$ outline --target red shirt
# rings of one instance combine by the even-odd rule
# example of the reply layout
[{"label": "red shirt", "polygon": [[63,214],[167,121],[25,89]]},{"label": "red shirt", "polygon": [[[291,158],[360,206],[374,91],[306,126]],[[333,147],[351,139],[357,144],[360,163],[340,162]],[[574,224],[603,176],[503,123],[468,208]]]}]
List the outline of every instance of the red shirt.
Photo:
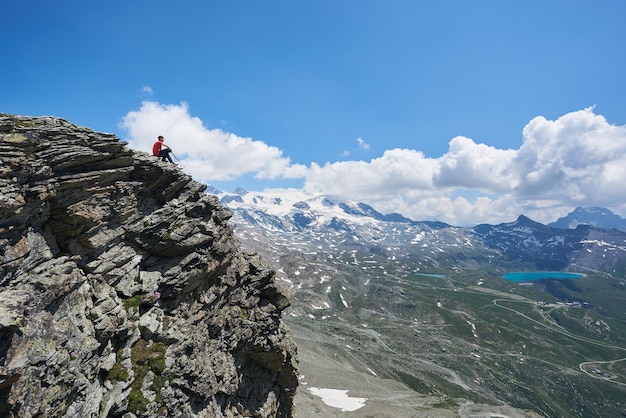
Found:
[{"label": "red shirt", "polygon": [[157,140],[154,144],[153,147],[153,155],[155,156],[159,156],[162,146],[162,142],[161,142]]}]

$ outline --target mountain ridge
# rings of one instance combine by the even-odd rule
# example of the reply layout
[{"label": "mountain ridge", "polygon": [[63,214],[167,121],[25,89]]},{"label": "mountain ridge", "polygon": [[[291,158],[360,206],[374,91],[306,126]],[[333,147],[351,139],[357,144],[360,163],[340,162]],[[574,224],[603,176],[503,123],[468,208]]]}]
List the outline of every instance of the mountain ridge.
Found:
[{"label": "mountain ridge", "polygon": [[[235,212],[235,223],[240,217],[245,224],[276,232],[317,232],[322,234],[325,229],[345,232],[346,238],[364,241],[380,242],[391,241],[406,244],[414,243],[416,239],[425,242],[424,237],[429,235],[433,242],[446,248],[459,245],[469,248],[491,250],[510,260],[524,260],[529,263],[528,268],[560,270],[571,268],[580,268],[580,260],[585,260],[584,268],[606,268],[618,262],[620,253],[605,251],[607,247],[623,249],[624,243],[620,241],[624,231],[582,224],[573,229],[564,229],[537,222],[522,214],[514,221],[495,225],[481,224],[471,227],[455,227],[442,222],[430,221],[414,221],[401,215],[383,215],[368,205],[356,202],[345,202],[322,195],[309,196],[299,191],[289,194],[274,195],[240,190],[235,199],[228,193],[218,193],[222,203]],[[460,245],[458,240],[466,242]]]},{"label": "mountain ridge", "polygon": [[[225,192],[209,186],[210,191],[220,197],[221,203],[235,207],[239,205],[257,205],[267,210],[271,206],[283,208],[281,213],[288,211],[283,203],[288,201],[290,205],[305,204],[310,201],[319,201],[328,203],[329,207],[339,205],[345,212],[373,218],[378,220],[411,223],[416,224],[426,224],[439,227],[453,227],[453,225],[437,220],[413,220],[399,213],[384,214],[365,203],[353,201],[345,201],[339,198],[322,194],[309,194],[299,190],[289,190],[265,192],[256,192],[238,188],[231,193]],[[565,216],[560,218],[555,221],[543,224],[521,213],[515,221],[500,223],[504,224],[513,222],[532,221],[552,228],[567,229],[575,229],[579,225],[587,225],[603,229],[618,229],[626,232],[626,220],[608,209],[599,207],[577,207]],[[493,225],[484,223],[460,228],[471,228],[483,225]],[[268,210],[268,213],[277,214],[276,211]],[[244,196],[249,196],[245,200]]]}]

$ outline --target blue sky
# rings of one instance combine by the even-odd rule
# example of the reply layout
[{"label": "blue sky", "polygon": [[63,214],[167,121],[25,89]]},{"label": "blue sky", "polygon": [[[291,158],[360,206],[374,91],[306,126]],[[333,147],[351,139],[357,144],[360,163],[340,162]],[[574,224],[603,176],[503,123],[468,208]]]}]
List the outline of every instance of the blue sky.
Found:
[{"label": "blue sky", "polygon": [[33,115],[55,115],[95,130],[115,133],[134,148],[148,151],[157,134],[164,134],[184,166],[194,177],[228,191],[239,185],[250,190],[290,187],[366,202],[383,212],[398,212],[417,220],[435,219],[457,224],[509,221],[522,213],[547,223],[579,206],[606,206],[625,217],[626,143],[626,2],[619,0],[593,1],[451,1],[383,0],[223,1],[113,1],[105,2],[4,0],[1,8],[4,21],[0,28],[2,50],[0,112]]}]

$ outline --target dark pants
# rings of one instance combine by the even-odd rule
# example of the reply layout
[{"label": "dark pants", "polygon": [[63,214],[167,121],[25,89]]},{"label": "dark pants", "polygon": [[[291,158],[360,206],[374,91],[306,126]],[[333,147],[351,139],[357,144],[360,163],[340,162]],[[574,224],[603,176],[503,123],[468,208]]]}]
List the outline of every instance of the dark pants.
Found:
[{"label": "dark pants", "polygon": [[169,154],[171,151],[172,150],[165,148],[167,149],[162,149],[159,154],[158,157],[161,158],[161,161],[168,161],[171,163],[173,163],[173,161],[170,156]]}]

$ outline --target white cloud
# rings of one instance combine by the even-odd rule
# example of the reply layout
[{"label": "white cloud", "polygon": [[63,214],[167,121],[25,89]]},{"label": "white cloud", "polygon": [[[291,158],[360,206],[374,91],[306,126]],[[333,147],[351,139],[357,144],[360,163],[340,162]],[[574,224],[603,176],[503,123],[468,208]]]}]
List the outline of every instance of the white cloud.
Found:
[{"label": "white cloud", "polygon": [[151,96],[153,93],[153,91],[151,87],[149,86],[143,86],[140,92]]},{"label": "white cloud", "polygon": [[368,161],[348,161],[311,167],[306,180],[306,189],[320,193],[325,191],[334,195],[366,202],[384,212],[398,212],[415,219],[437,219],[456,224],[471,224],[481,222],[501,222],[513,220],[521,213],[543,222],[552,221],[577,206],[605,206],[622,213],[626,210],[623,187],[626,176],[626,126],[613,126],[589,108],[580,111],[569,113],[553,121],[540,116],[531,120],[523,130],[523,143],[519,149],[500,149],[475,142],[469,138],[458,136],[450,141],[448,152],[439,158],[429,159],[414,150],[387,150],[382,157]]},{"label": "white cloud", "polygon": [[432,185],[432,177],[436,164],[435,160],[425,158],[423,154],[414,150],[402,149],[386,150],[382,157],[374,159],[369,162],[359,161],[350,161],[327,163],[323,166],[312,164],[307,173],[305,185],[305,190],[312,192],[333,194],[359,200],[381,195],[385,196],[396,195],[406,190],[417,189],[430,189]]},{"label": "white cloud", "polygon": [[[564,215],[575,206],[605,206],[619,213],[626,213],[623,188],[626,177],[626,126],[611,125],[591,108],[567,114],[553,121],[539,116],[530,121],[523,130],[523,141],[519,149],[498,149],[462,136],[451,138],[448,151],[439,158],[426,158],[422,152],[410,149],[391,149],[369,161],[342,161],[306,166],[292,164],[282,151],[261,141],[237,136],[219,129],[206,129],[199,118],[190,116],[187,104],[166,105],[146,100],[138,111],[128,112],[121,125],[128,130],[130,147],[149,152],[156,137],[161,134],[197,180],[209,182],[238,179],[251,172],[257,179],[302,179],[304,191],[367,203],[384,213],[397,212],[416,220],[439,220],[458,225],[465,225],[486,222],[493,223],[511,221],[522,213],[541,222],[548,222]],[[370,146],[361,138],[356,138],[361,150]]]},{"label": "white cloud", "polygon": [[176,157],[184,161],[184,167],[192,173],[197,180],[204,181],[232,180],[249,173],[254,173],[257,178],[266,179],[303,177],[305,170],[304,166],[290,164],[289,158],[282,155],[282,150],[251,138],[240,137],[232,133],[227,133],[220,129],[206,129],[199,118],[190,116],[187,104],[173,105],[163,105],[150,101],[145,101],[139,110],[130,112],[123,118],[122,125],[129,133],[128,143],[132,148],[149,152],[158,135],[164,135],[166,144],[171,146]]},{"label": "white cloud", "polygon": [[472,139],[458,136],[450,140],[448,152],[438,160],[439,168],[434,180],[437,186],[448,187],[459,187],[497,192],[508,192],[516,185],[516,177],[511,169],[512,162],[516,154],[515,150],[502,150],[483,144],[476,144]]},{"label": "white cloud", "polygon": [[[368,151],[370,149],[370,145],[365,142],[360,136],[356,140],[358,144],[358,148],[362,150]],[[350,150],[344,150],[342,153],[342,157],[348,157],[352,154]]]},{"label": "white cloud", "polygon": [[513,191],[517,197],[530,200],[550,198],[572,205],[605,205],[610,206],[623,203],[624,197],[623,184],[626,172],[626,126],[610,125],[603,116],[594,114],[593,108],[583,110],[566,114],[554,121],[550,121],[540,116],[531,120],[523,130],[524,141],[518,152],[514,162],[514,169],[517,173],[519,184]]}]

